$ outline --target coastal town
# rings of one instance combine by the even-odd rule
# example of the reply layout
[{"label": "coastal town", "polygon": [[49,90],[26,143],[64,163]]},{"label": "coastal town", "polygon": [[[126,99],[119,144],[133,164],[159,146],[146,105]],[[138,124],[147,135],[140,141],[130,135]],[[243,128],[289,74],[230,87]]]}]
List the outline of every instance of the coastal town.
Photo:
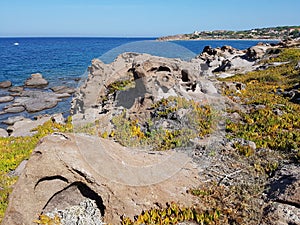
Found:
[{"label": "coastal town", "polygon": [[259,28],[248,30],[235,31],[227,30],[202,31],[195,31],[189,34],[180,34],[161,37],[157,39],[163,41],[174,40],[200,40],[223,39],[253,39],[257,40],[264,39],[278,39],[295,38],[300,37],[300,26],[278,26],[280,27]]}]

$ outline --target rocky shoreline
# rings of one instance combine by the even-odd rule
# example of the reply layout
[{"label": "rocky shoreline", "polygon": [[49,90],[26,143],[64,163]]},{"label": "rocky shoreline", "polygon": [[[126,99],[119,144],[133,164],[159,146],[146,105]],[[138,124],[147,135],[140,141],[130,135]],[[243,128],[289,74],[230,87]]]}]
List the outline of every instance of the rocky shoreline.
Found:
[{"label": "rocky shoreline", "polygon": [[[300,224],[299,164],[284,159],[271,149],[259,147],[255,142],[242,138],[227,139],[225,125],[228,120],[243,122],[241,115],[266,107],[263,103],[247,105],[241,103],[241,93],[245,92],[246,86],[259,81],[239,82],[229,82],[218,79],[283,66],[287,61],[274,62],[270,59],[278,57],[283,49],[290,47],[300,48],[300,40],[290,40],[273,45],[259,44],[245,50],[240,50],[227,46],[214,49],[208,46],[204,48],[203,52],[190,62],[153,56],[147,54],[125,53],[120,55],[109,65],[97,59],[92,61],[87,80],[74,94],[71,107],[74,132],[69,134],[55,133],[42,139],[27,163],[14,187],[2,225],[31,224],[36,218],[37,224],[41,219],[36,216],[44,214],[48,220],[54,222],[55,218],[61,214],[63,221],[87,221],[91,224],[100,224],[104,221],[114,224],[120,224],[120,218],[130,217],[142,220],[149,209],[162,210],[166,202],[170,203],[175,201],[186,208],[191,207],[204,216],[212,211],[203,209],[204,200],[210,198],[207,207],[226,207],[221,209],[222,217],[214,216],[226,225],[233,221],[237,224]],[[295,84],[292,89],[277,89],[277,96],[286,96],[294,104],[300,104],[299,84]],[[39,91],[23,91],[14,101],[15,107],[31,108],[24,104],[36,95],[44,95]],[[72,94],[58,86],[54,92],[46,95],[50,98],[46,105],[59,101],[61,94]],[[277,115],[285,114],[280,105],[271,112]],[[51,119],[63,124],[64,119],[59,115]],[[190,216],[184,224],[195,224]],[[292,69],[299,75],[299,63]],[[224,91],[235,94],[230,97],[223,95]],[[201,188],[198,194],[191,194],[192,190]],[[42,79],[42,75],[34,75],[32,79]],[[237,153],[237,145],[243,152],[243,156]],[[225,205],[218,205],[218,196]],[[252,158],[245,155],[256,152]],[[10,124],[18,125],[12,118]],[[78,216],[76,210],[82,212]]]},{"label": "rocky shoreline", "polygon": [[[0,102],[1,107],[0,110],[0,115],[4,116],[8,115],[6,120],[1,121],[1,132],[2,136],[6,137],[10,135],[14,136],[17,134],[13,134],[16,129],[13,125],[17,123],[16,127],[26,127],[24,124],[29,124],[29,121],[32,121],[32,124],[37,124],[41,125],[46,120],[41,118],[44,117],[49,119],[51,116],[44,113],[45,110],[51,109],[56,107],[60,102],[64,102],[72,97],[76,90],[77,89],[65,86],[53,86],[49,89],[48,86],[49,82],[43,78],[42,74],[36,73],[38,74],[33,74],[25,81],[23,86],[13,86],[11,81],[4,81],[0,82],[0,89],[1,93]],[[22,115],[36,115],[34,120]],[[24,136],[28,135],[28,131],[24,128]],[[22,132],[18,132],[20,136]],[[23,125],[22,124],[20,121],[23,121]],[[2,128],[6,128],[6,130]]]}]

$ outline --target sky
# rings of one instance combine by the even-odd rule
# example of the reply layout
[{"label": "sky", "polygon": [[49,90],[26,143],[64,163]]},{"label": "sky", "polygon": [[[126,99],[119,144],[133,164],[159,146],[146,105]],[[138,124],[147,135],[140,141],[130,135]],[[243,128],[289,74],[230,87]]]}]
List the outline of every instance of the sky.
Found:
[{"label": "sky", "polygon": [[156,37],[168,35],[187,33],[191,33],[195,31],[214,30],[243,30],[255,28],[271,27],[275,26],[300,25],[300,17],[299,13],[300,5],[300,0],[0,0],[0,37],[46,37],[50,36],[57,37],[62,36],[71,37],[75,36],[90,37]]}]

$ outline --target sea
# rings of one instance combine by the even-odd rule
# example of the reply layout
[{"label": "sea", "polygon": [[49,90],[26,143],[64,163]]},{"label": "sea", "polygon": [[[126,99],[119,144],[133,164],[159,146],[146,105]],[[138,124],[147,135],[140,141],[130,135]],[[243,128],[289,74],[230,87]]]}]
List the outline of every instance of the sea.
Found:
[{"label": "sea", "polygon": [[[49,87],[61,85],[76,87],[81,84],[78,80],[83,80],[87,75],[87,69],[90,64],[92,59],[97,58],[106,63],[111,63],[120,53],[127,52],[148,53],[154,55],[172,58],[179,58],[183,60],[189,60],[200,54],[205,46],[218,47],[229,45],[238,49],[245,49],[261,42],[277,43],[275,41],[247,40],[208,40],[178,41],[160,42],[155,40],[155,38],[109,38],[105,37],[101,38],[39,38],[25,38],[15,37],[13,38],[0,38],[0,81],[10,80],[14,86],[19,86],[23,85],[25,80],[33,73],[41,73],[45,79],[49,80],[49,84],[45,91],[49,91]],[[32,118],[41,114],[47,114],[62,113],[68,117],[70,107],[71,97],[59,103],[55,108],[36,113],[31,114],[24,112],[17,114],[6,114],[0,115],[0,128],[1,122],[9,117],[19,115]],[[4,96],[8,94],[7,90],[0,90],[0,96]],[[2,103],[0,106],[0,113],[3,107],[10,103]]]}]

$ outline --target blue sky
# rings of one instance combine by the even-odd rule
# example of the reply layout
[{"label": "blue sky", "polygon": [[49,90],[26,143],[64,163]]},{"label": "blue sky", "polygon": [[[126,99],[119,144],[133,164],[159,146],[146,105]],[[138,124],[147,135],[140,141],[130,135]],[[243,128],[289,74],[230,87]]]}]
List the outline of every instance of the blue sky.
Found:
[{"label": "blue sky", "polygon": [[0,36],[108,36],[112,37],[120,36],[124,37],[133,36],[146,36],[153,37],[172,34],[185,33],[190,33],[196,30],[214,30],[218,29],[237,30],[284,25],[300,25],[300,17],[299,13],[300,5],[300,0],[188,0],[0,0]]}]

